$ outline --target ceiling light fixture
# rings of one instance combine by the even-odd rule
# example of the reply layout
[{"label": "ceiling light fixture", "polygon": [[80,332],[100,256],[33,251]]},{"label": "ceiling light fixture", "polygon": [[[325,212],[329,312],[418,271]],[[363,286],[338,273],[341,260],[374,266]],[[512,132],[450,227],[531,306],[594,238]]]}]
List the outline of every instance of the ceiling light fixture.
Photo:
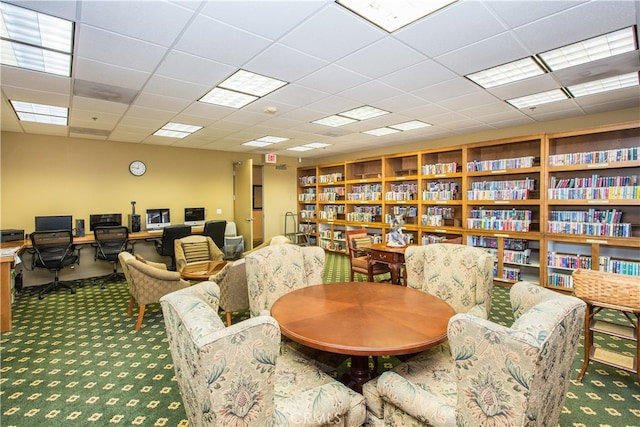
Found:
[{"label": "ceiling light fixture", "polygon": [[532,57],[528,57],[519,60],[488,69],[468,75],[466,77],[485,89],[494,87],[522,80],[531,77],[544,74],[545,70]]},{"label": "ceiling light fixture", "polygon": [[400,130],[389,128],[391,127],[380,127],[382,128],[378,128],[361,132],[363,133],[375,136],[381,136],[399,132],[401,132]]},{"label": "ceiling light fixture", "polygon": [[177,123],[169,122],[159,129],[152,135],[159,136],[177,138],[184,138],[201,129],[202,129],[202,126],[196,126]]},{"label": "ceiling light fixture", "polygon": [[243,70],[239,70],[229,77],[202,97],[198,101],[212,104],[239,109],[260,98],[286,85],[286,82],[257,74]]},{"label": "ceiling light fixture", "polygon": [[393,0],[336,0],[337,3],[388,32],[393,32],[430,14],[458,0],[403,1]]},{"label": "ceiling light fixture", "polygon": [[263,147],[267,146],[288,140],[289,138],[278,137],[274,136],[265,136],[260,138],[243,143],[242,145],[257,147]]},{"label": "ceiling light fixture", "polygon": [[66,126],[68,123],[68,108],[34,103],[11,100],[12,106],[19,120],[27,122],[34,122],[42,124],[49,124]]},{"label": "ceiling light fixture", "polygon": [[0,2],[0,37],[2,41],[0,59],[1,64],[68,77],[71,75],[71,61],[73,33],[73,22],[36,12],[6,3]]},{"label": "ceiling light fixture", "polygon": [[561,100],[564,100],[569,98],[567,94],[561,89],[555,89],[553,90],[512,99],[506,100],[508,103],[519,109],[522,109],[544,104]]},{"label": "ceiling light fixture", "polygon": [[545,52],[538,55],[551,71],[555,71],[593,61],[636,50],[638,49],[636,40],[634,34],[634,27],[629,27],[624,29],[586,40],[556,49]]},{"label": "ceiling light fixture", "polygon": [[638,72],[631,73],[580,84],[567,87],[567,88],[574,97],[578,97],[590,95],[639,85],[639,81]]},{"label": "ceiling light fixture", "polygon": [[316,120],[311,123],[318,124],[333,127],[337,127],[356,122],[357,120],[339,116],[337,115],[333,115],[317,120]]},{"label": "ceiling light fixture", "polygon": [[421,128],[432,126],[431,124],[424,122],[416,120],[411,120],[413,121],[410,121],[393,125],[389,125],[388,127],[402,131],[408,131],[416,129]]},{"label": "ceiling light fixture", "polygon": [[287,150],[296,151],[308,151],[314,149],[318,149],[327,147],[331,145],[331,144],[316,142],[312,142],[314,143],[303,144],[305,145],[291,147],[287,148]]},{"label": "ceiling light fixture", "polygon": [[361,107],[340,113],[337,114],[340,116],[350,118],[356,120],[364,120],[384,115],[390,112],[366,105]]}]

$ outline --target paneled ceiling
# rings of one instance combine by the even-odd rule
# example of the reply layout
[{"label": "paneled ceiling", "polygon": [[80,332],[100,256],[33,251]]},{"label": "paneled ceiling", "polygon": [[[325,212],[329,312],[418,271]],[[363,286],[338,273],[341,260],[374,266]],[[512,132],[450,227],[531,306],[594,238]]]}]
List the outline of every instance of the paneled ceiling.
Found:
[{"label": "paneled ceiling", "polygon": [[[2,130],[143,144],[241,152],[269,152],[303,158],[320,157],[489,130],[640,106],[640,90],[637,86],[606,93],[559,101],[519,111],[504,100],[578,83],[640,70],[639,51],[486,90],[467,79],[464,75],[631,26],[640,22],[640,3],[632,0],[561,1],[557,0],[527,1],[461,0],[391,34],[384,31],[330,0],[280,1],[102,1],[95,0],[49,1],[12,1],[8,2],[76,22],[71,79],[2,65]],[[239,68],[289,82],[286,86],[238,110],[202,103],[197,100]],[[57,126],[18,121],[8,99],[69,107],[69,126]],[[390,114],[334,128],[310,122],[365,105],[387,110]],[[183,140],[151,135],[169,121],[204,127]],[[411,120],[421,120],[433,126],[377,137],[361,132]],[[290,139],[267,148],[248,147],[241,143],[268,135]],[[285,149],[314,142],[329,143],[330,147],[298,153]]]}]

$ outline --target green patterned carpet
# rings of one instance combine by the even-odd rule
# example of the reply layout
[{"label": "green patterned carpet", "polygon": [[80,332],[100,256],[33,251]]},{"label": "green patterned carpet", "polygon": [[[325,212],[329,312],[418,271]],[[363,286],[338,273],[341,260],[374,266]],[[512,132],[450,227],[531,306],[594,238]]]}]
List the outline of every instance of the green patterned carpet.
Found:
[{"label": "green patterned carpet", "polygon": [[[34,290],[26,290],[13,305],[13,331],[2,334],[0,341],[0,427],[78,426],[188,426],[175,378],[159,305],[148,306],[142,329],[134,332],[135,316],[130,319],[125,316],[128,299],[126,283],[109,284],[105,290],[96,285],[79,288],[74,296],[62,290],[39,300]],[[575,382],[582,358],[582,347],[580,347],[574,364],[575,370],[561,418],[561,426],[640,426],[640,387],[631,373],[596,364],[591,365],[582,384]],[[495,287],[491,318],[498,323],[509,325],[512,321],[507,288]],[[328,253],[324,281],[348,281],[348,258]],[[635,347],[621,340],[596,340],[599,345],[633,354]],[[393,358],[382,358],[380,369],[390,369],[398,361]],[[247,312],[234,313],[234,323],[246,317]]]}]

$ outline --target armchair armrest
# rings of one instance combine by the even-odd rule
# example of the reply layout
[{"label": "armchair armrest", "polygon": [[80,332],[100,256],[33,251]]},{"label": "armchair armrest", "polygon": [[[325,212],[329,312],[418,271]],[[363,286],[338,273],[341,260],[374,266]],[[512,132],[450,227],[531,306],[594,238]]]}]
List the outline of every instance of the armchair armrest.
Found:
[{"label": "armchair armrest", "polygon": [[[308,427],[319,427],[331,424],[331,421],[340,417],[345,418],[351,407],[351,397],[346,388],[336,381],[318,386],[297,394],[286,399],[286,406],[281,406],[276,408],[276,413],[286,414],[286,418],[290,420],[300,420],[299,424]],[[319,408],[316,404],[322,400],[323,406]],[[304,414],[304,419],[299,418]]]}]

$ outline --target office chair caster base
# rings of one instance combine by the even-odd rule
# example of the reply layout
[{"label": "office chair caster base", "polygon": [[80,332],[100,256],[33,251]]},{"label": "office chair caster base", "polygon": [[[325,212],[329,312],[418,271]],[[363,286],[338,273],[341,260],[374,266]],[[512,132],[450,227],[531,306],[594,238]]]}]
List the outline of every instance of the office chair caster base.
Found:
[{"label": "office chair caster base", "polygon": [[49,284],[49,285],[39,292],[38,297],[40,300],[44,299],[45,294],[55,291],[61,288],[65,288],[69,290],[71,295],[76,293],[76,291],[73,286],[67,283],[59,281],[57,281]]}]

